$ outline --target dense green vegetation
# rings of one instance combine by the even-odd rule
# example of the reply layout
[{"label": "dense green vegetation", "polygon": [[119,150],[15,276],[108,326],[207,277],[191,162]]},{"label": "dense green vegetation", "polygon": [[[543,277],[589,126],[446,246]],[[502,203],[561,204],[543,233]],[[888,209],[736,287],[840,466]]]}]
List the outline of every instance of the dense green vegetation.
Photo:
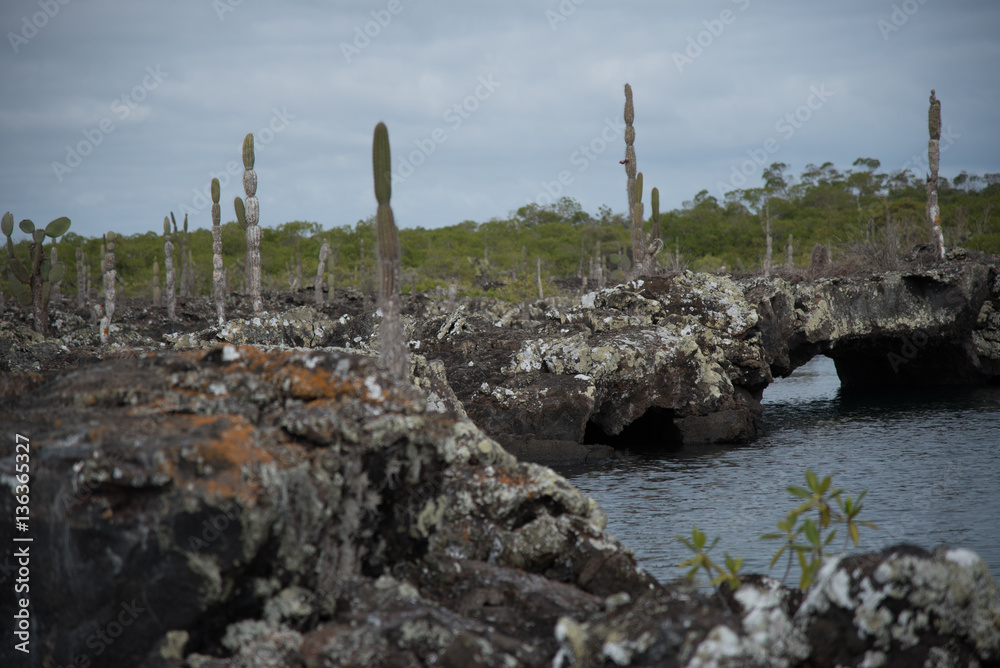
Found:
[{"label": "dense green vegetation", "polygon": [[[774,265],[785,262],[788,234],[793,236],[795,266],[807,266],[814,244],[833,246],[835,255],[852,242],[878,243],[891,236],[904,252],[914,244],[931,242],[925,213],[926,195],[922,179],[910,172],[880,173],[878,160],[862,157],[843,173],[830,164],[808,165],[798,178],[787,173],[787,167],[779,162],[766,169],[760,187],[728,192],[722,201],[703,189],[681,208],[661,214],[660,229],[665,248],[658,257],[662,265],[702,270],[752,271],[760,269],[765,250],[764,217],[769,215],[774,235]],[[400,229],[404,292],[447,286],[454,277],[461,293],[488,293],[511,298],[534,291],[536,264],[540,259],[543,280],[567,278],[590,272],[591,260],[599,250],[606,277],[621,278],[628,265],[631,245],[627,217],[604,206],[595,214],[586,213],[573,199],[565,198],[550,206],[527,205],[503,218],[481,222],[467,221],[437,229]],[[264,289],[288,289],[298,254],[301,258],[303,289],[313,286],[322,239],[330,240],[335,261],[335,285],[374,290],[375,234],[373,217],[324,231],[318,223],[294,221],[263,230],[261,249]],[[940,202],[946,244],[1000,254],[1000,174],[970,175],[963,173],[950,182],[941,179]],[[151,297],[153,260],[159,260],[163,279],[163,236],[153,232],[125,236],[116,231],[116,261],[128,297]],[[58,256],[66,265],[63,294],[76,293],[76,248],[82,244],[94,287],[99,285],[101,238],[86,239],[70,232],[58,241]],[[246,242],[243,230],[233,221],[222,225],[224,256],[230,290],[242,291]],[[211,231],[200,229],[188,233],[186,244],[194,258],[195,294],[209,294],[211,287]],[[175,239],[175,259],[180,260],[180,239]],[[363,241],[366,273],[360,274]],[[670,185],[647,183],[664,191]]]}]

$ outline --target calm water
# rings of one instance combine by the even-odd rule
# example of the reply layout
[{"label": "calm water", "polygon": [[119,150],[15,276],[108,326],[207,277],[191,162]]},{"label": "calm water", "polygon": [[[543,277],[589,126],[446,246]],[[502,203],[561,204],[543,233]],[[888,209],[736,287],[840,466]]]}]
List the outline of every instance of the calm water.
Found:
[{"label": "calm water", "polygon": [[[842,395],[833,361],[819,356],[790,376],[771,385],[764,394],[765,420],[771,432],[750,446],[689,448],[675,454],[565,473],[574,485],[597,500],[608,514],[608,530],[634,551],[641,565],[662,581],[677,577],[683,572],[675,566],[690,555],[674,536],[688,535],[695,524],[711,538],[722,537],[711,554],[721,564],[724,552],[744,557],[742,572],[765,572],[779,542],[758,540],[760,534],[776,531],[775,523],[796,505],[784,487],[804,484],[805,470],[832,476],[834,484],[852,496],[867,489],[861,518],[877,523],[879,530],[861,528],[861,550],[878,549],[904,540],[930,549],[941,543],[973,549],[985,560],[996,578],[1000,579],[1000,387],[870,396]],[[771,574],[781,578],[784,568],[777,565]],[[842,546],[843,530],[832,545]]]}]

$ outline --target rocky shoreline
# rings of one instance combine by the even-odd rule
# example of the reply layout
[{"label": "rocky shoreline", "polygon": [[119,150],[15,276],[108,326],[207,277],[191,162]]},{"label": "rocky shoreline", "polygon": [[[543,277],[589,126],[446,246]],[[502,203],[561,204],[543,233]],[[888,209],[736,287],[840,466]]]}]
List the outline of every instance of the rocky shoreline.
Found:
[{"label": "rocky shoreline", "polygon": [[[941,360],[951,372],[935,382],[989,382],[1000,373],[1000,282],[995,261],[958,261],[940,268],[861,279],[827,279],[810,283],[686,274],[653,277],[586,295],[513,309],[487,300],[465,300],[451,313],[424,296],[406,303],[415,383],[402,383],[381,371],[372,357],[377,321],[362,295],[348,294],[317,310],[288,297],[277,315],[234,321],[222,329],[200,322],[191,303],[179,309],[182,326],[169,333],[155,308],[131,304],[114,349],[96,346],[82,314],[56,311],[56,339],[39,340],[8,310],[0,330],[0,420],[6,433],[30,438],[30,655],[0,646],[2,665],[179,667],[330,666],[671,666],[1000,665],[1000,593],[982,560],[959,547],[929,553],[905,544],[876,553],[829,559],[805,595],[763,576],[747,576],[737,592],[721,597],[678,583],[659,583],[637,566],[632,552],[604,531],[604,512],[551,469],[525,460],[613,457],[615,441],[646,433],[661,447],[752,439],[761,424],[759,397],[768,383],[822,352],[834,358],[842,375],[869,386],[875,361],[902,383]],[[9,438],[0,445],[0,476],[12,493],[17,487],[15,443]],[[12,594],[2,596],[0,616],[11,620],[20,608]],[[2,495],[0,514],[15,516],[14,493]],[[14,563],[14,544],[5,540],[6,564]]]}]

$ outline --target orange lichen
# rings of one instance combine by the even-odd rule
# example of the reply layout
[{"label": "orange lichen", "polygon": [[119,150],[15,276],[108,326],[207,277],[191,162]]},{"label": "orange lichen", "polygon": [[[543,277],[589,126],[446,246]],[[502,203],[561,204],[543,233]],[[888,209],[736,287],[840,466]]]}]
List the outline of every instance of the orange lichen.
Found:
[{"label": "orange lichen", "polygon": [[207,427],[219,428],[210,438],[194,440],[198,456],[204,464],[211,467],[212,471],[198,482],[210,493],[225,499],[255,491],[255,486],[247,484],[243,479],[244,468],[274,461],[272,455],[256,443],[256,429],[241,417],[184,415],[180,416],[190,429],[200,431]]}]

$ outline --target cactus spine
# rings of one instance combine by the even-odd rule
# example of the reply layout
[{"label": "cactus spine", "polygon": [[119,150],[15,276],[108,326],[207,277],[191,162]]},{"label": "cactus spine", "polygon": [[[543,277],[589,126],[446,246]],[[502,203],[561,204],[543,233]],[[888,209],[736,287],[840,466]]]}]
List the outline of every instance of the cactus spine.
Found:
[{"label": "cactus spine", "polygon": [[330,246],[328,241],[324,238],[319,255],[319,260],[314,287],[315,299],[315,303],[320,306],[323,302],[323,273],[326,267],[326,263],[330,253]]},{"label": "cactus spine", "polygon": [[175,269],[173,257],[174,250],[171,235],[170,218],[164,217],[164,233],[165,241],[164,245],[165,261],[166,297],[167,316],[170,321],[175,320],[176,297],[175,284]]},{"label": "cactus spine", "polygon": [[109,338],[111,321],[115,311],[115,294],[117,273],[115,269],[115,259],[114,255],[115,245],[114,240],[115,236],[114,232],[109,232],[106,236],[106,252],[103,263],[104,274],[103,278],[105,294],[105,302],[104,315],[100,323],[100,336],[102,344],[106,344]]},{"label": "cactus spine", "polygon": [[929,140],[928,155],[930,172],[927,177],[926,187],[927,197],[927,214],[936,247],[936,254],[939,260],[945,260],[945,249],[941,224],[938,200],[938,174],[940,155],[940,148],[939,143],[942,123],[941,118],[941,103],[936,97],[935,90],[932,89],[930,97],[929,120]]},{"label": "cactus spine", "polygon": [[397,232],[390,203],[391,191],[391,168],[389,138],[386,126],[381,121],[375,128],[373,142],[373,170],[375,194],[377,202],[376,227],[379,268],[379,303],[382,313],[382,321],[379,331],[380,358],[386,370],[400,378],[409,378],[409,362],[400,313],[400,255]]},{"label": "cactus spine", "polygon": [[43,243],[46,235],[54,240],[65,233],[70,227],[70,219],[65,216],[52,221],[44,228],[36,229],[32,221],[26,219],[19,222],[19,229],[32,238],[29,247],[29,263],[27,267],[20,262],[15,255],[12,237],[13,229],[13,215],[9,212],[5,212],[0,223],[0,229],[6,237],[6,241],[9,291],[24,305],[32,304],[35,330],[44,336],[48,336],[48,318],[47,307],[51,293],[53,283],[57,283],[65,273],[65,265],[52,262],[45,257]]},{"label": "cactus spine", "polygon": [[238,221],[246,228],[247,242],[247,271],[248,287],[252,303],[253,312],[257,314],[263,311],[261,288],[261,268],[260,245],[262,234],[259,225],[259,203],[256,196],[257,176],[254,167],[255,159],[253,134],[249,132],[243,141],[243,161],[245,169],[243,180],[245,193],[247,197],[245,203],[237,198],[235,203]]},{"label": "cactus spine", "polygon": [[213,203],[211,208],[213,247],[213,294],[219,326],[225,325],[225,286],[224,267],[222,255],[221,218],[220,195],[220,181],[214,177],[211,182],[211,195]]}]

